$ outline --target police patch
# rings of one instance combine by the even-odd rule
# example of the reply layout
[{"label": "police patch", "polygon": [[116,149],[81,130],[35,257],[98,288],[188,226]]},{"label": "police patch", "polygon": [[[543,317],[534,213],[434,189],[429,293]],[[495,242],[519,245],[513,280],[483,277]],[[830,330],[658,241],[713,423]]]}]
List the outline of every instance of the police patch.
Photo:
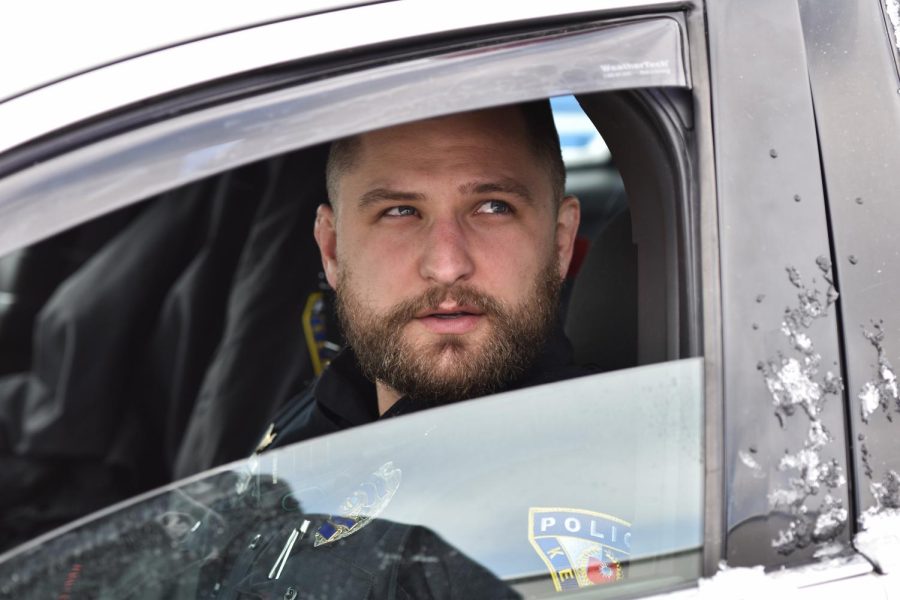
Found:
[{"label": "police patch", "polygon": [[557,591],[572,590],[584,587],[615,582],[625,577],[625,569],[630,556],[631,540],[630,523],[606,514],[579,509],[531,507],[529,511],[529,540],[547,566]]},{"label": "police patch", "polygon": [[384,464],[364,481],[359,484],[357,488],[341,505],[341,513],[330,517],[316,530],[314,538],[314,548],[348,537],[360,530],[381,513],[393,497],[399,487],[402,473],[391,461]]}]

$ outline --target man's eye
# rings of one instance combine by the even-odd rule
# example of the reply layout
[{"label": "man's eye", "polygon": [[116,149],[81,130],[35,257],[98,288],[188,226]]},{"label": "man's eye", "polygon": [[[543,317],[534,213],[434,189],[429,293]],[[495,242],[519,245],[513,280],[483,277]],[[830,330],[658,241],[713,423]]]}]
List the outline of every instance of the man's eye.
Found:
[{"label": "man's eye", "polygon": [[397,206],[389,209],[384,212],[384,216],[392,217],[396,217],[415,216],[417,213],[416,209],[410,206]]},{"label": "man's eye", "polygon": [[490,200],[482,203],[478,208],[477,213],[498,214],[510,214],[514,212],[511,206],[506,202],[498,200]]}]

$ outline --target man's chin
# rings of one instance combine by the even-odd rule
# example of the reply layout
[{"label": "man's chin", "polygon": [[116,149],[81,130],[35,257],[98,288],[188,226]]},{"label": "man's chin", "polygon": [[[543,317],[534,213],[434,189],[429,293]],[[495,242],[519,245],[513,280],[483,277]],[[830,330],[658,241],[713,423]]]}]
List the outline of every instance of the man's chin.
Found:
[{"label": "man's chin", "polygon": [[490,340],[472,339],[468,336],[446,335],[424,342],[420,339],[406,345],[394,364],[400,367],[392,372],[382,372],[378,378],[403,395],[409,395],[424,406],[445,404],[489,394],[501,389],[504,384],[519,374],[518,370],[510,368],[510,361],[499,353]]},{"label": "man's chin", "polygon": [[478,354],[480,347],[476,341],[468,339],[468,336],[448,335],[443,335],[434,340],[412,346],[413,355],[425,358],[434,365],[436,370],[441,370],[470,363],[474,356]]},{"label": "man's chin", "polygon": [[423,353],[436,357],[443,354],[477,352],[484,347],[495,332],[489,324],[485,323],[476,330],[462,334],[450,333],[436,333],[411,327],[404,332],[404,343],[416,352]]}]

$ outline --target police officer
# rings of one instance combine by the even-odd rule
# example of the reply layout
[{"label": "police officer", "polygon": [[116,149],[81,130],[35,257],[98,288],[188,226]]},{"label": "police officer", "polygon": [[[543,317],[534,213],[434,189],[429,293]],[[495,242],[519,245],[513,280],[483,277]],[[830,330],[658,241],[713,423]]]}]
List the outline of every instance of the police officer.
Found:
[{"label": "police officer", "polygon": [[326,170],[330,203],[319,206],[314,228],[325,275],[335,293],[337,313],[347,345],[310,389],[283,409],[263,437],[259,450],[296,441],[436,405],[583,374],[571,364],[571,348],[562,333],[557,315],[561,283],[569,267],[580,216],[578,199],[564,195],[565,171],[548,101],[543,101],[435,118],[358,135],[332,143]]}]

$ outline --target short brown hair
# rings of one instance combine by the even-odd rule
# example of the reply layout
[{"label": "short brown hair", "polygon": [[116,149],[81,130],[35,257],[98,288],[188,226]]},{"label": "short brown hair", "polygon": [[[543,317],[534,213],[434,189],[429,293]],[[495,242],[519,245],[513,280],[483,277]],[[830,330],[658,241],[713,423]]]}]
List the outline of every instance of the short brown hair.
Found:
[{"label": "short brown hair", "polygon": [[[516,105],[523,115],[527,134],[535,155],[546,164],[551,181],[555,201],[558,206],[565,192],[566,174],[558,135],[554,123],[549,100],[538,100]],[[335,140],[331,143],[326,169],[326,179],[329,198],[333,201],[336,194],[339,177],[344,173],[354,167],[361,141],[357,135]]]}]

